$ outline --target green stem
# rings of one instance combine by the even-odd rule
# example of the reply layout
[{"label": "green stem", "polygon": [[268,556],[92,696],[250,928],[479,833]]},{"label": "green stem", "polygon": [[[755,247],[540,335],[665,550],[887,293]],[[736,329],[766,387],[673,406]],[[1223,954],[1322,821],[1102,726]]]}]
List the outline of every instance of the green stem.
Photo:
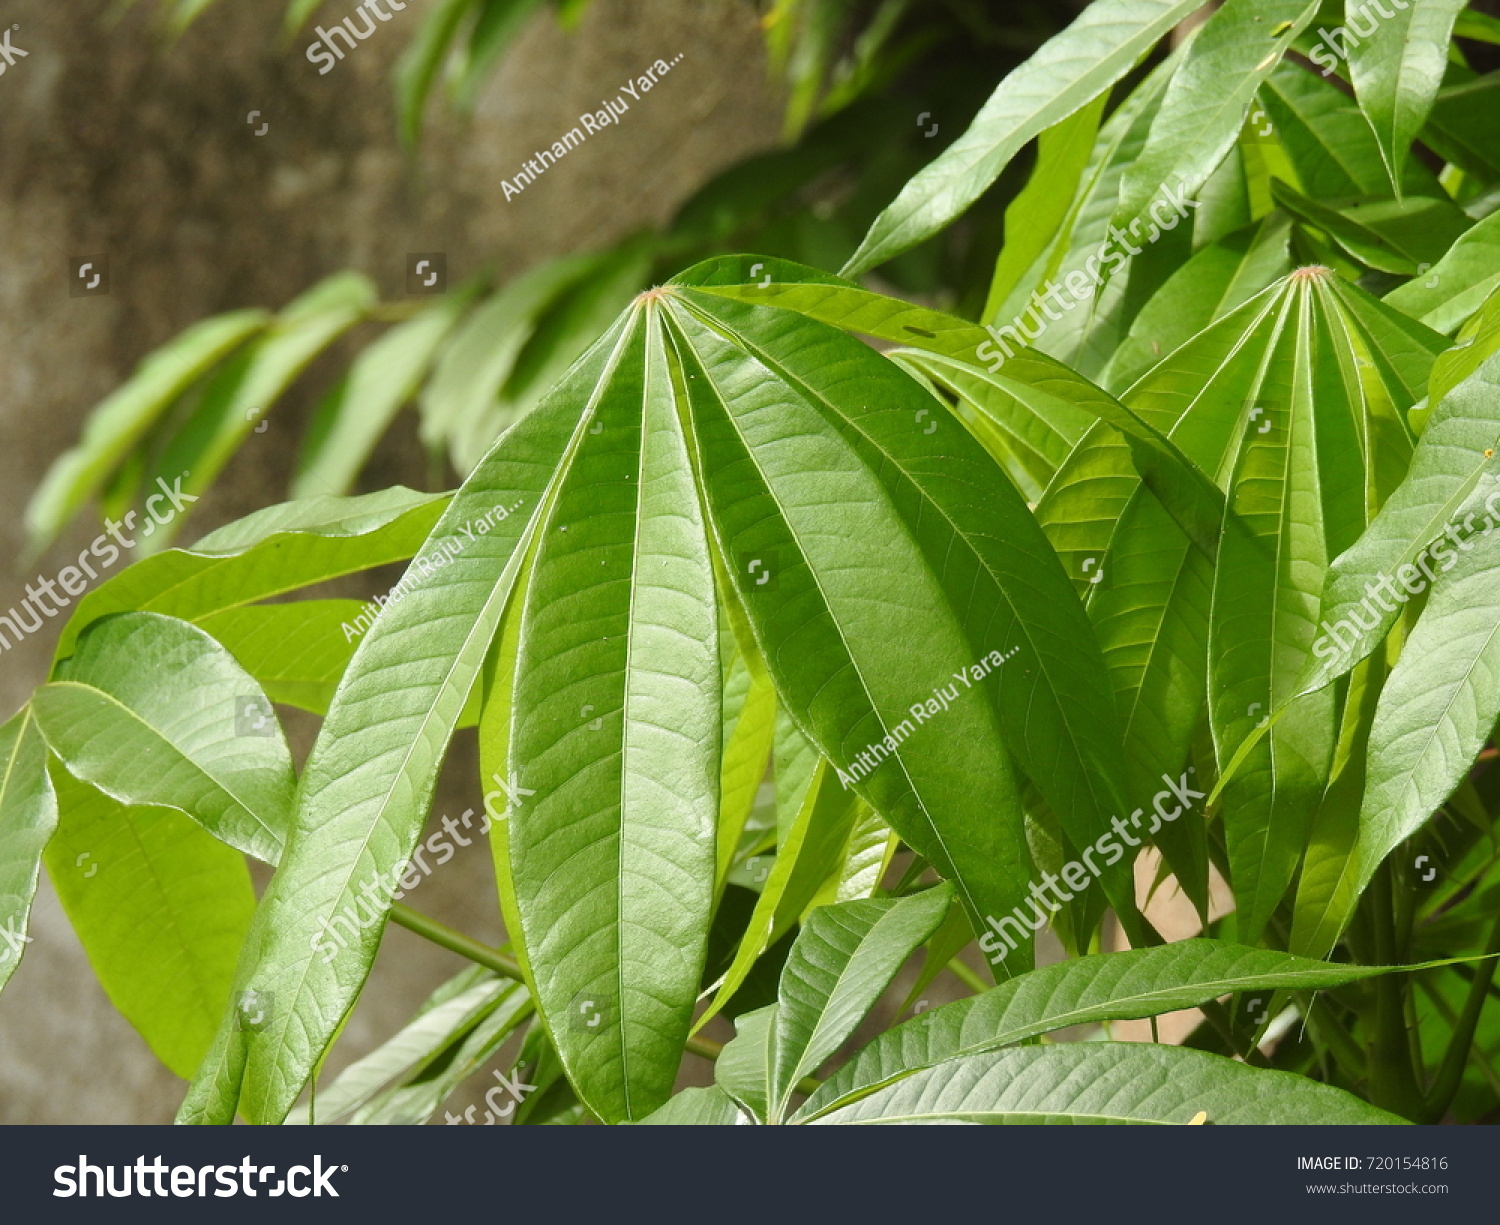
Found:
[{"label": "green stem", "polygon": [[[1406,1016],[1403,975],[1387,974],[1375,980],[1376,1007],[1375,1030],[1371,1045],[1369,1067],[1372,1096],[1374,1103],[1413,1120],[1424,1111],[1423,1097],[1414,1072]],[[1400,951],[1397,947],[1395,904],[1393,893],[1391,864],[1388,859],[1377,872],[1372,882],[1369,896],[1376,965],[1400,965]]]},{"label": "green stem", "polygon": [[958,957],[954,957],[946,966],[959,981],[977,993],[981,993],[989,989],[989,985],[984,982],[980,975]]},{"label": "green stem", "polygon": [[[518,960],[509,955],[482,943],[425,915],[400,904],[393,904],[391,911],[392,921],[439,946],[510,979],[525,982]],[[725,1045],[695,1034],[687,1039],[686,1048],[690,1053],[715,1062],[722,1054]],[[810,1094],[816,1090],[820,1082],[808,1076],[798,1086],[799,1093]]]},{"label": "green stem", "polygon": [[[1489,956],[1475,968],[1468,995],[1436,1077],[1422,1105],[1419,1122],[1436,1123],[1446,1114],[1461,1085],[1477,1025],[1496,971],[1496,958]],[[1486,955],[1500,953],[1500,916],[1497,917],[1485,949]]]}]

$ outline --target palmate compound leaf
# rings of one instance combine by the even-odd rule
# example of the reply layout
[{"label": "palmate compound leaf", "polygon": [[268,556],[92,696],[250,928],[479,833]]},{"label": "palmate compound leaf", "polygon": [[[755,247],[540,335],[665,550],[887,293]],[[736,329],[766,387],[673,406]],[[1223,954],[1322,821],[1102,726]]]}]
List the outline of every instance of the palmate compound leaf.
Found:
[{"label": "palmate compound leaf", "polygon": [[897,255],[945,227],[976,201],[1029,141],[1080,109],[1127,74],[1174,25],[1200,7],[1194,0],[1101,0],[1089,6],[1074,24],[1045,44],[1032,58],[1004,79],[964,134],[904,187],[896,200],[881,213],[842,273],[852,277]]},{"label": "palmate compound leaf", "polygon": [[998,1050],[1069,1026],[1152,1016],[1241,992],[1287,990],[1318,991],[1390,972],[1387,968],[1334,964],[1207,939],[1191,939],[1156,948],[1087,956],[1035,970],[982,993],[921,1014],[877,1037],[834,1073],[793,1116],[794,1123],[813,1119],[920,1072],[960,1057]]},{"label": "palmate compound leaf", "polygon": [[[1307,270],[1272,287],[1162,360],[1124,396],[1125,404],[1231,492],[1215,566],[1210,570],[1139,489],[1117,441],[1091,436],[1059,472],[1037,512],[1079,584],[1096,575],[1089,601],[1126,715],[1130,755],[1150,768],[1137,785],[1182,768],[1197,724],[1206,659],[1212,725],[1221,762],[1227,761],[1279,702],[1290,698],[1316,629],[1313,612],[1326,560],[1351,541],[1400,478],[1411,443],[1400,413],[1417,399],[1442,339],[1323,272]],[[1284,718],[1257,747],[1254,772],[1237,775],[1226,794],[1225,826],[1243,934],[1264,924],[1294,873],[1310,817],[1324,787],[1334,731],[1332,699]]]},{"label": "palmate compound leaf", "polygon": [[[484,769],[512,799],[499,839],[503,906],[542,1016],[584,1102],[603,1119],[642,1117],[667,1097],[691,1016],[715,872],[721,674],[708,547],[721,552],[782,700],[823,756],[955,886],[974,923],[1022,899],[1028,863],[1003,724],[1012,721],[1038,772],[1083,795],[1104,785],[1119,760],[1080,608],[1019,497],[972,438],[950,419],[929,434],[909,427],[926,392],[860,342],[798,315],[673,287],[646,295],[535,412],[506,435],[460,490],[420,557],[449,559],[382,612],[350,664],[303,777],[296,825],[282,866],[260,906],[237,983],[276,995],[277,1017],[248,1036],[227,1022],[184,1107],[183,1119],[283,1118],[354,1001],[379,941],[378,925],[324,964],[309,951],[323,927],[410,854],[449,735],[504,620],[481,740]],[[499,507],[509,515],[457,548],[463,527]],[[1103,809],[1080,807],[1087,828],[1104,827]],[[1043,723],[1025,716],[1037,704],[1052,712]]]},{"label": "palmate compound leaf", "polygon": [[1400,1124],[1406,1121],[1369,1105],[1347,1092],[1287,1072],[1259,1070],[1225,1058],[1175,1046],[1105,1042],[1033,1047],[958,1057],[919,1072],[817,1120],[821,1124],[960,1123],[995,1124],[1190,1124],[1202,1113],[1215,1124]]}]

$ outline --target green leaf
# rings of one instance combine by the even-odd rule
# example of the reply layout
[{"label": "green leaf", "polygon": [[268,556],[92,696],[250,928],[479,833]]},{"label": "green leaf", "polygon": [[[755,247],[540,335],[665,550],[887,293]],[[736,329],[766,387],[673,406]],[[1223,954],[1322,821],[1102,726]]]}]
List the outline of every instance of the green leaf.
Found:
[{"label": "green leaf", "polygon": [[994,1052],[957,1058],[917,1073],[818,1120],[825,1124],[881,1123],[1092,1124],[1189,1124],[1201,1112],[1214,1124],[1396,1124],[1404,1122],[1340,1090],[1290,1073],[1252,1069],[1245,1064],[1184,1048],[1151,1044],[1082,1043]]},{"label": "green leaf", "polygon": [[880,1035],[833,1074],[795,1115],[793,1121],[812,1119],[920,1071],[956,1058],[1009,1047],[1066,1027],[1148,1017],[1203,1004],[1225,995],[1256,991],[1319,991],[1387,973],[1389,969],[1336,964],[1206,939],[1190,939],[1159,947],[1080,957],[1032,971],[980,994],[925,1012]]},{"label": "green leaf", "polygon": [[1415,275],[1420,267],[1434,264],[1473,223],[1447,198],[1409,196],[1402,201],[1382,200],[1338,202],[1333,207],[1305,198],[1284,184],[1273,181],[1272,194],[1278,205],[1324,232],[1349,255],[1372,269],[1404,276]]},{"label": "green leaf", "polygon": [[196,623],[224,646],[273,702],[325,715],[339,681],[372,614],[370,607],[354,600],[306,600],[292,603],[235,607],[201,617]]},{"label": "green leaf", "polygon": [[86,422],[82,440],[53,464],[28,506],[26,512],[30,551],[36,554],[52,542],[90,496],[98,493],[109,476],[159,419],[197,381],[264,328],[270,316],[251,309],[201,321],[146,358],[132,376],[93,411]]},{"label": "green leaf", "polygon": [[1439,403],[1415,450],[1407,474],[1360,537],[1334,560],[1323,585],[1314,655],[1296,689],[1302,693],[1328,684],[1375,651],[1413,593],[1408,585],[1394,586],[1403,578],[1421,591],[1435,578],[1434,562],[1447,572],[1456,564],[1457,539],[1443,536],[1459,509],[1479,487],[1483,474],[1500,470],[1484,453],[1500,443],[1500,359],[1494,355]]},{"label": "green leaf", "polygon": [[[593,423],[559,480],[539,536],[519,613],[521,620],[512,702],[525,716],[511,720],[503,746],[509,783],[538,793],[514,810],[507,824],[507,852],[526,955],[538,1003],[572,1083],[592,1112],[609,1122],[642,1118],[668,1099],[690,1025],[703,967],[715,885],[720,759],[721,668],[709,532],[693,485],[692,446],[684,428],[683,376],[673,365],[656,315],[638,316],[591,407]],[[584,1006],[592,1005],[594,1025],[579,1021]]]},{"label": "green leaf", "polygon": [[[400,876],[422,828],[446,747],[478,676],[560,462],[579,441],[579,413],[609,360],[610,346],[602,345],[535,413],[509,433],[455,496],[416,560],[417,579],[400,599],[390,602],[360,643],[303,773],[294,828],[282,864],[261,902],[237,975],[238,983],[274,994],[278,1011],[266,1029],[242,1035],[227,1020],[178,1117],[193,1121],[229,1121],[237,1108],[253,1122],[284,1119],[357,997],[378,947],[381,923],[374,923],[327,962],[313,956],[313,946],[334,918],[354,912],[362,893]],[[375,900],[375,913],[382,917],[389,903]]]},{"label": "green leaf", "polygon": [[[1375,135],[1361,111],[1345,93],[1325,79],[1291,61],[1283,61],[1265,82],[1260,93],[1279,146],[1292,164],[1302,193],[1315,200],[1390,195],[1390,181]],[[1436,197],[1441,191],[1436,179],[1419,160],[1409,158],[1403,172],[1403,191]]]},{"label": "green leaf", "polygon": [[708,1088],[688,1088],[674,1096],[664,1105],[639,1122],[650,1125],[677,1125],[712,1126],[733,1125],[751,1121],[724,1090],[716,1085]]},{"label": "green leaf", "polygon": [[[543,312],[568,289],[598,269],[600,256],[574,256],[542,263],[514,280],[476,309],[449,340],[421,397],[421,440],[432,453],[446,444],[456,465],[465,457],[473,459],[468,447],[469,436],[489,414]],[[478,447],[481,455],[498,432],[498,428]]]},{"label": "green leaf", "polygon": [[[180,813],[163,809],[125,807],[58,768],[52,773],[61,819],[46,853],[48,872],[62,904],[108,997],[168,1068],[187,1078],[207,1049],[230,997],[235,961],[250,923],[255,900],[244,857]],[[252,1020],[236,1010],[234,1015],[241,1024]]]},{"label": "green leaf", "polygon": [[[357,273],[340,273],[326,279],[289,304],[256,341],[228,361],[209,381],[191,416],[148,468],[145,487],[180,488],[183,501],[194,500],[210,487],[238,448],[302,371],[329,345],[355,325],[378,300],[378,291],[369,279]],[[156,516],[143,521],[142,535],[148,552],[164,545],[177,533],[187,512],[170,512],[165,523]]]},{"label": "green leaf", "polygon": [[1100,384],[1119,396],[1164,357],[1291,271],[1288,247],[1290,228],[1285,217],[1273,213],[1258,223],[1204,246],[1156,292],[1137,316],[1127,335],[1100,376]]},{"label": "green leaf", "polygon": [[398,127],[402,139],[409,147],[416,144],[421,132],[426,103],[439,70],[447,56],[463,20],[478,4],[480,0],[440,0],[425,13],[421,25],[395,67],[394,74]]},{"label": "green leaf", "polygon": [[1430,269],[1422,268],[1413,279],[1384,296],[1386,303],[1439,332],[1451,333],[1470,319],[1500,285],[1500,212],[1482,220],[1461,236]]},{"label": "green leaf", "polygon": [[288,37],[294,36],[318,10],[326,0],[289,0],[283,24],[284,34]]},{"label": "green leaf", "polygon": [[1103,93],[1091,103],[1039,135],[1036,165],[1024,188],[1006,208],[1004,244],[998,258],[982,319],[992,319],[1036,262],[1050,249],[1070,214],[1073,201],[1089,163],[1098,134],[1100,122],[1108,97]]},{"label": "green leaf", "polygon": [[903,188],[897,199],[882,212],[841,274],[850,278],[894,257],[945,227],[967,209],[989,187],[1026,143],[1088,104],[1124,76],[1172,27],[1199,7],[1197,0],[1097,0],[1066,30],[1047,42],[1033,57],[1003,80],[965,133]]},{"label": "green leaf", "polygon": [[731,1001],[749,977],[758,959],[793,927],[813,903],[831,868],[858,822],[863,805],[847,788],[837,785],[836,771],[830,769],[827,762],[813,755],[813,767],[808,785],[796,793],[801,799],[789,805],[792,814],[732,962],[718,984],[714,999],[698,1018],[694,1030],[699,1029]]},{"label": "green leaf", "polygon": [[1173,198],[1192,197],[1234,145],[1259,87],[1290,44],[1317,12],[1319,0],[1226,0],[1195,35],[1171,81],[1140,156],[1126,170],[1112,224],[1138,237],[1137,225],[1164,200],[1175,214],[1183,211]]},{"label": "green leaf", "polygon": [[193,818],[223,842],[268,863],[276,863],[285,839],[296,781],[290,752],[275,716],[258,685],[211,636],[187,623],[153,613],[129,613],[97,623],[79,639],[74,656],[59,669],[59,679],[35,692],[33,706],[41,732],[70,772],[125,805],[171,807]]},{"label": "green leaf", "polygon": [[[443,1103],[484,1064],[490,1061],[533,1014],[531,1001],[522,983],[506,983],[497,1006],[480,1019],[476,1025],[440,1051],[435,1059],[414,1078],[385,1090],[356,1110],[350,1120],[352,1125],[416,1125],[429,1123]],[[485,1118],[477,1117],[477,1105],[465,1111],[463,1121],[482,1125],[508,1118],[515,1122],[514,1096],[499,1083],[487,1086]],[[445,1123],[457,1124],[461,1117],[445,1111]]]},{"label": "green leaf", "polygon": [[457,105],[470,108],[496,63],[518,36],[541,4],[543,0],[484,0],[484,6],[477,16],[464,46],[462,62],[454,76],[451,92]]},{"label": "green leaf", "polygon": [[1500,487],[1493,479],[1480,485],[1461,511],[1469,510],[1453,568],[1437,577],[1425,607],[1381,693],[1370,737],[1366,784],[1356,845],[1344,869],[1356,892],[1363,890],[1386,855],[1414,832],[1457,790],[1500,719],[1500,591],[1495,572],[1500,562]]},{"label": "green leaf", "polygon": [[328,1086],[318,1090],[310,1106],[297,1108],[288,1119],[289,1124],[335,1123],[368,1103],[393,1081],[406,1082],[418,1077],[448,1049],[498,1006],[504,997],[523,987],[475,965],[446,982],[422,1005],[414,1019],[374,1051],[351,1064]]},{"label": "green leaf", "polygon": [[1447,77],[1421,136],[1422,142],[1442,157],[1461,168],[1481,183],[1494,183],[1500,176],[1500,142],[1492,119],[1495,91],[1500,88],[1500,71],[1476,77],[1455,65],[1450,65]]},{"label": "green leaf", "polygon": [[[1399,347],[1383,358],[1387,345],[1410,344],[1415,339],[1392,322],[1401,318],[1325,271],[1308,270],[1287,280],[1255,382],[1244,387],[1233,462],[1232,518],[1227,518],[1216,571],[1209,640],[1211,720],[1221,771],[1270,714],[1302,693],[1299,681],[1317,646],[1319,598],[1328,561],[1352,545],[1404,471],[1412,444],[1399,415],[1414,394],[1402,370],[1408,359]],[[1313,813],[1327,783],[1335,735],[1334,694],[1302,698],[1259,742],[1224,791],[1227,842],[1238,906],[1237,935],[1249,939],[1270,918],[1294,872]]]},{"label": "green leaf", "polygon": [[[533,409],[542,396],[603,333],[634,296],[646,286],[651,260],[648,243],[629,239],[618,248],[590,258],[580,274],[568,273],[564,284],[527,319],[517,335],[520,342],[497,395],[475,403],[471,412],[459,418],[451,448],[454,464],[460,472],[469,472],[502,431]],[[506,348],[512,343],[508,338],[501,347]]]},{"label": "green leaf", "polygon": [[[1382,156],[1400,195],[1401,175],[1412,144],[1426,123],[1444,79],[1454,24],[1467,0],[1426,0],[1396,7],[1396,12],[1377,21],[1370,37],[1351,41],[1349,71],[1358,101],[1377,137]],[[1347,19],[1369,13],[1362,0],[1346,0]]]},{"label": "green leaf", "polygon": [[[1014,728],[1013,746],[1039,778],[1063,784],[1058,807],[1077,829],[1103,829],[1110,787],[1120,766],[1106,699],[1060,697],[1098,684],[1078,653],[1090,640],[1078,605],[1023,501],[963,428],[940,417],[932,434],[915,423],[915,408],[932,402],[924,391],[861,343],[786,312],[743,305],[712,294],[682,288],[684,335],[705,365],[688,373],[710,504],[726,553],[739,559],[735,580],[783,701],[821,752],[899,833],[955,884],[975,920],[1023,884],[1024,849],[1012,783],[1001,771],[1000,728]],[[852,571],[834,541],[852,536],[890,542],[870,563]],[[820,439],[815,470],[842,492],[833,506],[806,483],[808,438]],[[958,779],[954,744],[997,763],[990,777]],[[776,583],[762,586],[748,561],[775,559]],[[1003,670],[1006,649],[1028,651],[1026,669]],[[968,693],[1001,672],[998,700]]]},{"label": "green leaf", "polygon": [[715,1083],[758,1121],[764,1123],[768,1120],[770,1099],[769,1080],[778,1006],[773,1004],[757,1010],[741,1014],[735,1021],[735,1037],[725,1046],[714,1067]]},{"label": "green leaf", "polygon": [[771,1053],[768,1120],[780,1122],[801,1079],[815,1072],[848,1039],[916,949],[943,923],[954,896],[946,885],[903,899],[869,899],[815,910],[797,937],[782,973]]},{"label": "green leaf", "polygon": [[[319,497],[265,508],[207,535],[190,549],[174,549],[144,559],[85,595],[63,631],[56,654],[60,660],[70,654],[79,634],[96,620],[117,612],[152,611],[195,623],[211,615],[340,576],[413,557],[448,503],[448,494],[422,494],[398,486],[377,493],[350,498]],[[105,569],[120,558],[120,547],[101,534],[91,550]]]},{"label": "green leaf", "polygon": [[0,730],[0,852],[0,942],[0,991],[5,986],[19,964],[29,939],[26,935],[29,914],[37,885],[42,856],[58,822],[57,800],[47,769],[47,751],[29,706],[17,713]]},{"label": "green leaf", "polygon": [[291,491],[292,498],[348,493],[378,442],[403,406],[417,394],[438,350],[456,326],[468,305],[465,295],[450,296],[395,329],[361,352],[347,375],[319,409],[312,436],[301,455]]}]

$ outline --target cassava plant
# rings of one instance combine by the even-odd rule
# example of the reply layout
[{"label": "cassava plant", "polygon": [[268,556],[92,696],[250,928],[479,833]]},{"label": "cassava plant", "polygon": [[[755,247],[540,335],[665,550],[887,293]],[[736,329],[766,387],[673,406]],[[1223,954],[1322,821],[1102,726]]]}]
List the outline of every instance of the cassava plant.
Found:
[{"label": "cassava plant", "polygon": [[[332,399],[310,454],[341,491],[409,398],[465,477],[454,492],[303,496],[136,562],[83,597],[63,631],[51,677],[4,729],[0,895],[22,931],[42,860],[107,990],[165,1063],[189,1081],[181,1122],[426,1122],[503,1045],[517,1043],[535,1095],[490,1106],[513,1122],[1390,1122],[1495,1119],[1500,1051],[1500,781],[1488,767],[1500,699],[1500,267],[1500,75],[1477,72],[1500,24],[1451,0],[1421,0],[1388,17],[1307,0],[1227,0],[1189,30],[1199,0],[1099,0],[998,84],[965,133],[905,183],[837,272],[765,253],[705,258],[631,299],[606,327],[594,310],[675,245],[586,258],[503,289],[494,319],[534,318],[563,286],[608,289],[568,316],[567,343],[508,392],[519,353],[456,324],[473,300],[457,293],[370,348]],[[39,545],[102,488],[107,508],[187,466],[209,482],[246,430],[240,407],[286,385],[328,339],[374,309],[367,287],[345,277],[281,315],[214,319],[176,341],[102,408],[34,504]],[[491,949],[403,905],[444,757],[458,735],[475,737],[507,946]],[[389,919],[473,961],[385,1045],[311,1091],[374,962]],[[972,235],[988,210],[1005,231],[984,300],[892,296],[870,271]],[[949,966],[972,994],[899,1023],[851,1052],[851,1040],[923,949],[914,998]],[[1191,1008],[1204,1019],[1183,1044],[1048,1040],[1048,1034]],[[295,594],[333,579],[404,561],[406,574],[379,607]],[[1201,938],[1165,941],[1146,898],[1177,890],[1197,914]],[[300,773],[273,711],[278,704],[323,718]],[[714,1059],[714,1086],[672,1093],[685,1058]],[[1039,968],[1036,933],[1047,925],[1065,956]],[[179,403],[201,424],[172,437],[158,429]],[[735,1032],[722,1048],[700,1031],[723,1016]],[[257,899],[246,857],[275,869]]]}]

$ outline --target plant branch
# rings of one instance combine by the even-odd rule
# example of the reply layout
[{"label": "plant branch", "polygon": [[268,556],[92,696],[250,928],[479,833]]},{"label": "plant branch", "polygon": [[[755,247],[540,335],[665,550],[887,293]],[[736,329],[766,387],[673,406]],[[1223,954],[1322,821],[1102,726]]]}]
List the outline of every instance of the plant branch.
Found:
[{"label": "plant branch", "polygon": [[1422,1106],[1420,1122],[1431,1123],[1439,1121],[1450,1107],[1461,1085],[1463,1073],[1484,1004],[1496,971],[1496,960],[1493,954],[1500,953],[1500,916],[1497,917],[1485,949],[1489,956],[1475,968],[1468,995],[1441,1064]]}]

